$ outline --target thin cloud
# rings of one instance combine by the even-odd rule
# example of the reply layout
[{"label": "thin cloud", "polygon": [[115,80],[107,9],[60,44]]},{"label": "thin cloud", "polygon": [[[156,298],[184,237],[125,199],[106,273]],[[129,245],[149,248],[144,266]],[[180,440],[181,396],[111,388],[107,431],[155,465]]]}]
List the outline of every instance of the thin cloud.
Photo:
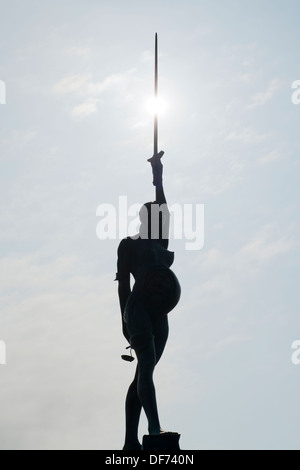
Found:
[{"label": "thin cloud", "polygon": [[17,148],[22,148],[27,144],[34,140],[37,135],[38,135],[38,131],[35,129],[14,129],[8,137],[1,139],[0,140],[0,145],[8,146],[12,146],[14,149]]},{"label": "thin cloud", "polygon": [[88,116],[97,112],[97,100],[94,100],[90,99],[80,105],[74,107],[72,111],[72,116],[75,118],[84,118]]},{"label": "thin cloud", "polygon": [[153,62],[154,58],[154,54],[153,51],[145,50],[141,55],[141,62],[145,63],[149,62]]},{"label": "thin cloud", "polygon": [[280,87],[280,81],[277,77],[270,82],[270,83],[266,91],[265,92],[261,92],[257,94],[252,97],[252,102],[249,106],[250,110],[251,109],[265,105],[268,102],[273,98],[279,89]]},{"label": "thin cloud", "polygon": [[70,54],[80,56],[87,56],[89,54],[90,50],[89,48],[79,47],[74,46],[66,50],[67,53]]},{"label": "thin cloud", "polygon": [[133,83],[133,75],[137,69],[133,68],[121,73],[111,74],[99,82],[95,81],[92,81],[92,74],[78,74],[66,76],[54,85],[53,90],[55,94],[73,94],[81,98],[86,98],[83,102],[74,106],[71,112],[71,117],[83,119],[97,112],[97,104],[101,95],[106,91],[113,90],[121,94],[123,98],[128,96],[127,90]]},{"label": "thin cloud", "polygon": [[226,138],[225,140],[228,141],[238,141],[244,144],[249,145],[254,145],[259,143],[265,140],[268,136],[265,134],[259,134],[257,131],[250,127],[245,127],[244,129],[231,132]]},{"label": "thin cloud", "polygon": [[279,237],[274,239],[273,235],[274,227],[270,225],[265,225],[261,230],[256,236],[253,241],[248,244],[241,249],[241,254],[251,258],[253,262],[254,261],[261,263],[267,262],[276,257],[280,255],[285,254],[293,250],[298,244],[288,236],[289,235],[284,234]]},{"label": "thin cloud", "polygon": [[53,89],[54,93],[60,94],[75,93],[84,96],[97,96],[107,90],[113,88],[120,87],[123,89],[128,86],[136,69],[132,68],[122,73],[111,74],[100,81],[92,81],[92,74],[75,74],[64,77],[54,85]]},{"label": "thin cloud", "polygon": [[263,165],[264,165],[277,161],[281,160],[285,158],[285,154],[279,150],[275,149],[262,157],[258,160],[258,164]]},{"label": "thin cloud", "polygon": [[[123,391],[120,387],[120,382],[127,372],[119,358],[122,350],[122,340],[119,315],[115,312],[117,306],[114,286],[110,274],[97,277],[87,275],[80,259],[75,257],[64,257],[45,264],[39,264],[34,256],[8,256],[0,260],[0,278],[5,297],[0,300],[2,322],[1,333],[7,344],[9,362],[1,381],[1,412],[2,430],[12,430],[7,443],[3,441],[0,429],[1,447],[14,448],[33,448],[38,449],[53,448],[108,448],[119,443],[113,441],[111,435],[114,431],[114,426],[107,425],[104,433],[101,423],[109,421],[109,414],[113,422],[117,421],[122,411]],[[75,426],[82,431],[69,440],[67,430]],[[111,375],[110,370],[115,370],[117,374]]]},{"label": "thin cloud", "polygon": [[91,78],[91,74],[76,74],[74,75],[70,75],[63,78],[55,85],[54,84],[53,90],[55,93],[62,94],[77,92],[83,88],[90,79]]}]

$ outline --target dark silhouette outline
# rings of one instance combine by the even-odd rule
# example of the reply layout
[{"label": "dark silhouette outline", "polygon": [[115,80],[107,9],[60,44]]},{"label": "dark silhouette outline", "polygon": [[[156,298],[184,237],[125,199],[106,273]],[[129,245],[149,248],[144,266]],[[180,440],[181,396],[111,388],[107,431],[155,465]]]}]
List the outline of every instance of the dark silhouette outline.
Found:
[{"label": "dark silhouette outline", "polygon": [[[169,333],[168,314],[178,303],[181,291],[179,283],[175,275],[170,269],[174,259],[174,253],[168,251],[168,240],[170,217],[164,192],[162,179],[163,167],[161,160],[164,153],[160,152],[148,160],[151,164],[154,178],[153,183],[156,189],[156,197],[155,202],[147,203],[143,206],[140,213],[141,225],[138,235],[121,240],[118,250],[118,271],[116,280],[120,281],[118,290],[122,319],[123,333],[137,357],[138,363],[134,379],[128,390],[126,401],[126,429],[125,442],[123,450],[140,450],[142,447],[138,439],[138,429],[141,411],[143,407],[147,418],[150,442],[152,436],[160,437],[166,442],[175,437],[178,445],[179,435],[175,433],[167,433],[162,430],[159,419],[153,375],[154,369],[163,354]],[[130,274],[134,275],[135,283],[132,291],[130,284]],[[125,361],[129,359],[128,355],[124,357]]]}]

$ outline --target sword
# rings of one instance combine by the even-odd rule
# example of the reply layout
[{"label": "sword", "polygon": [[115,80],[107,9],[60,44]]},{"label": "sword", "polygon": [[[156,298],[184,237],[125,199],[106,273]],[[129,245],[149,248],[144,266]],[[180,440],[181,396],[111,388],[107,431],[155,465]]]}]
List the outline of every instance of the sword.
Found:
[{"label": "sword", "polygon": [[158,155],[158,111],[157,107],[158,93],[158,35],[159,34],[155,33],[155,63],[154,84],[154,98],[156,106],[156,108],[154,116],[154,154],[152,158],[148,159],[148,162],[152,162],[157,157],[161,159],[164,154],[164,152],[160,152]]},{"label": "sword", "polygon": [[[155,81],[154,90],[154,94],[156,106],[157,106],[158,92],[158,35],[156,32],[155,37],[155,70],[154,83]],[[154,118],[154,155],[157,155],[158,151],[158,110],[156,107]]]}]

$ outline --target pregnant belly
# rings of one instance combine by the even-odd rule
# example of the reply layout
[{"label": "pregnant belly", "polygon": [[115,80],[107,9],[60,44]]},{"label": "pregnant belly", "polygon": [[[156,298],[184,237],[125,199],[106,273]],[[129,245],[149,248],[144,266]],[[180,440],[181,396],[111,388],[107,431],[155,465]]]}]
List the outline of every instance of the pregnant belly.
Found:
[{"label": "pregnant belly", "polygon": [[173,271],[168,268],[162,266],[152,268],[147,274],[144,282],[143,295],[143,299],[148,307],[154,312],[160,314],[168,314],[179,302],[181,294],[181,290],[179,282]]}]

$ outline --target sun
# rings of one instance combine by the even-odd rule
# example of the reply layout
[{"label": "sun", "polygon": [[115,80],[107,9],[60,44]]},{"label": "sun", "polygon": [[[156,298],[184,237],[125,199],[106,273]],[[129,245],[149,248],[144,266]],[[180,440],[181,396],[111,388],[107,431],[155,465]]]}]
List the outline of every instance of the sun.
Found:
[{"label": "sun", "polygon": [[153,98],[149,100],[148,101],[146,105],[147,111],[153,115],[159,115],[163,114],[166,110],[167,109],[167,105],[166,101],[162,98],[161,97],[157,98]]}]

